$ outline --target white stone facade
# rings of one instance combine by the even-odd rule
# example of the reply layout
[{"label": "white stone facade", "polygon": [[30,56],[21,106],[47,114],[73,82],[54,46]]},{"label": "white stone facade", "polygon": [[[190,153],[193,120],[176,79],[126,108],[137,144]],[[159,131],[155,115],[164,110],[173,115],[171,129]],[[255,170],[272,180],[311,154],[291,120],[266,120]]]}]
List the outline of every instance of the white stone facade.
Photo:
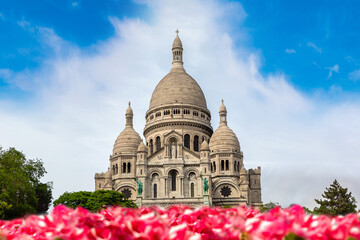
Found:
[{"label": "white stone facade", "polygon": [[[173,56],[172,70],[157,85],[152,95],[149,108],[146,114],[146,124],[143,132],[146,142],[146,146],[142,141],[139,135],[133,128],[133,112],[129,104],[126,114],[126,124],[125,128],[116,139],[110,161],[110,168],[106,173],[95,173],[95,189],[107,189],[122,192],[127,197],[145,206],[156,205],[164,207],[175,204],[185,204],[195,206],[207,204],[214,206],[234,205],[242,204],[252,206],[261,206],[261,168],[246,170],[243,163],[243,156],[238,139],[234,133],[227,125],[227,110],[222,102],[219,113],[220,117],[219,127],[213,132],[211,124],[211,113],[207,108],[205,96],[197,82],[183,69],[183,49],[181,40],[177,35],[172,46]],[[137,192],[137,181],[141,181],[144,189],[140,197]],[[204,179],[208,179],[209,185],[208,194],[204,193]]]}]

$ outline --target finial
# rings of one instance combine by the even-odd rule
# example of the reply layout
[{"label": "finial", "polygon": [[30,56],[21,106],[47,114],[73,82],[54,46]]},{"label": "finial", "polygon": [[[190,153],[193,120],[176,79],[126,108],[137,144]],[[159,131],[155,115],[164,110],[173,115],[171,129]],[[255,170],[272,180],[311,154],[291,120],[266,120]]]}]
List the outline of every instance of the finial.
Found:
[{"label": "finial", "polygon": [[179,30],[178,29],[175,31],[177,36],[178,36]]},{"label": "finial", "polygon": [[131,105],[130,100],[128,104],[130,106]]},{"label": "finial", "polygon": [[223,105],[224,101],[222,98],[222,101],[221,99]]}]

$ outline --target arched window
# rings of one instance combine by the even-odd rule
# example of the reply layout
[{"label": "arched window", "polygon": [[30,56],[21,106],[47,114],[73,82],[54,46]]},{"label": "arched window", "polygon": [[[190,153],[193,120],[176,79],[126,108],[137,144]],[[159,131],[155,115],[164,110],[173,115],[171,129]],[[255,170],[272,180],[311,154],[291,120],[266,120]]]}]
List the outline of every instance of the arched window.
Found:
[{"label": "arched window", "polygon": [[215,173],[216,171],[216,163],[214,161],[213,163],[214,167],[213,165],[214,171]]},{"label": "arched window", "polygon": [[237,171],[237,163],[238,162],[234,161],[234,171]]},{"label": "arched window", "polygon": [[150,143],[150,147],[149,145],[150,149],[150,154],[153,154],[153,141],[151,138]]},{"label": "arched window", "polygon": [[158,181],[159,179],[159,175],[157,173],[153,173],[155,174],[152,174],[152,176],[151,180],[154,181]]},{"label": "arched window", "polygon": [[213,164],[211,164],[211,172],[214,172],[213,168]]},{"label": "arched window", "polygon": [[204,168],[204,172],[206,173],[206,168]]},{"label": "arched window", "polygon": [[185,134],[184,137],[184,147],[188,148],[189,150],[190,148],[190,135],[189,134]]},{"label": "arched window", "polygon": [[176,182],[177,172],[174,170],[173,169],[170,173],[171,181],[171,191],[176,191]]},{"label": "arched window", "polygon": [[126,163],[123,163],[122,173],[126,173]]},{"label": "arched window", "polygon": [[153,187],[153,194],[154,198],[157,198],[157,184],[154,184]]},{"label": "arched window", "polygon": [[115,174],[115,165],[113,165],[112,172],[114,176]]},{"label": "arched window", "polygon": [[221,171],[224,171],[224,160],[221,160]]},{"label": "arched window", "polygon": [[225,166],[225,170],[229,170],[229,160],[226,160],[225,164],[226,162]]},{"label": "arched window", "polygon": [[160,150],[161,146],[161,141],[159,136],[157,136],[156,139],[156,151]]},{"label": "arched window", "polygon": [[237,165],[237,171],[240,172],[240,162],[238,162]]},{"label": "arched window", "polygon": [[142,175],[142,169],[140,169],[140,175]]},{"label": "arched window", "polygon": [[130,161],[127,165],[127,172],[130,173],[131,171],[131,165]]},{"label": "arched window", "polygon": [[194,183],[191,183],[190,187],[191,185],[191,197],[194,197]]},{"label": "arched window", "polygon": [[118,164],[116,164],[115,170],[115,174],[118,174]]},{"label": "arched window", "polygon": [[99,188],[101,188],[101,183],[99,183]]},{"label": "arched window", "polygon": [[199,136],[195,135],[194,138],[194,151],[198,152],[199,150]]}]

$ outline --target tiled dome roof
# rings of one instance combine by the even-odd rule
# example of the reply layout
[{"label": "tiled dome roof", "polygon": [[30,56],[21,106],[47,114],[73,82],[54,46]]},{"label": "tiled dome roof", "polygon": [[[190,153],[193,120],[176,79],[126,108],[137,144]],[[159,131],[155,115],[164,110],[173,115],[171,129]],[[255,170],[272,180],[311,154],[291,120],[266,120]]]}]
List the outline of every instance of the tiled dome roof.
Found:
[{"label": "tiled dome roof", "polygon": [[174,49],[175,48],[182,48],[182,46],[183,48],[182,43],[178,35],[177,35],[173,42],[172,48]]},{"label": "tiled dome roof", "polygon": [[207,141],[203,141],[203,143],[201,145],[200,150],[209,150],[209,145]]},{"label": "tiled dome roof", "polygon": [[240,145],[237,137],[233,131],[226,125],[222,123],[215,131],[212,136],[210,140],[209,146],[211,151],[225,150],[230,151],[235,150],[240,153]]},{"label": "tiled dome roof", "polygon": [[146,151],[146,147],[143,142],[142,140],[138,147],[137,151],[140,152],[146,152],[147,150]]},{"label": "tiled dome roof", "polygon": [[113,149],[113,154],[126,153],[132,153],[136,152],[141,141],[141,139],[138,133],[131,127],[126,127],[119,135],[116,140]]},{"label": "tiled dome roof", "polygon": [[173,68],[158,84],[155,89],[153,93],[150,101],[150,105],[149,109],[166,105],[177,103],[187,104],[197,106],[203,108],[207,108],[206,100],[203,92],[197,82],[189,75],[186,72],[183,68]]}]

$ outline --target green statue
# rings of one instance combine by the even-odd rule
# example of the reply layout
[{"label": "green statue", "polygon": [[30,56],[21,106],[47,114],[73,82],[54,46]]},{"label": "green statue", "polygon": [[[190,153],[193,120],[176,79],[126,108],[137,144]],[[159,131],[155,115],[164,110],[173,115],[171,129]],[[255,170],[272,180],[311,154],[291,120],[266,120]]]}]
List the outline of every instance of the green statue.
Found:
[{"label": "green statue", "polygon": [[205,177],[203,180],[203,185],[204,193],[208,193],[209,186],[208,181]]},{"label": "green statue", "polygon": [[137,185],[138,183],[137,188],[138,195],[140,195],[141,197],[143,190],[143,185],[141,181],[139,180],[137,180]]}]

